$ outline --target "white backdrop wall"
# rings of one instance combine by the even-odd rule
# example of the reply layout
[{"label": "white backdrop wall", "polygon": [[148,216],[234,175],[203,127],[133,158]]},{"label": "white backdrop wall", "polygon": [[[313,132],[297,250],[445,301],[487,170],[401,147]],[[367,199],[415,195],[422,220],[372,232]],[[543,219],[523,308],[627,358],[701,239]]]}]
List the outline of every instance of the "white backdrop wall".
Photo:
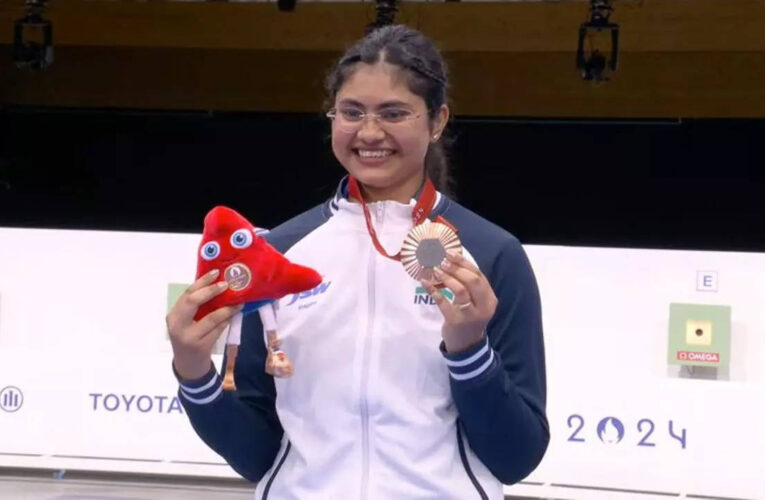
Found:
[{"label": "white backdrop wall", "polygon": [[[552,435],[550,448],[540,467],[523,483],[506,489],[508,493],[583,499],[620,498],[715,497],[765,499],[765,254],[526,246],[542,292],[548,377],[548,413]],[[194,276],[199,235],[0,228],[0,466],[76,469],[228,477],[236,474],[195,436],[176,397],[177,386],[170,369],[171,351],[164,324],[169,283],[189,283]],[[715,379],[688,377],[666,362],[670,302],[732,306],[731,366],[718,372]],[[710,272],[716,277],[712,290],[700,285]]]}]

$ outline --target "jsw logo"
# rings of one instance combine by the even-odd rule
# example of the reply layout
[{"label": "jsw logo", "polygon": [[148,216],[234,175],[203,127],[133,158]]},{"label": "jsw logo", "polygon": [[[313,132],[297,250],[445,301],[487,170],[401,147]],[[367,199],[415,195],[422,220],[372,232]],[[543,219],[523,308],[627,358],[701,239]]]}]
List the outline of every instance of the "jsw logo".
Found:
[{"label": "jsw logo", "polygon": [[291,299],[287,306],[290,306],[300,300],[308,299],[319,295],[325,293],[331,284],[331,282],[322,283],[315,288],[297,294],[293,294]]}]

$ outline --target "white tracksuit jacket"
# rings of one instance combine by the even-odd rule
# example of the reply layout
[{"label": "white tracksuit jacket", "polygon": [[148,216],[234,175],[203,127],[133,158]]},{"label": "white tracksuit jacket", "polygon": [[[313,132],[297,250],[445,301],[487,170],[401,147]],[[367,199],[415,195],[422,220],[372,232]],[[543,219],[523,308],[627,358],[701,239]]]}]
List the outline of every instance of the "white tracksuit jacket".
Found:
[{"label": "white tracksuit jacket", "polygon": [[[389,500],[416,499],[503,499],[502,483],[511,484],[527,476],[541,460],[550,437],[545,412],[545,371],[540,302],[536,281],[521,244],[513,236],[440,194],[431,216],[441,215],[457,228],[466,255],[476,263],[489,280],[500,302],[487,330],[486,341],[464,353],[447,354],[441,343],[442,313],[420,285],[407,274],[400,263],[381,256],[373,246],[360,205],[347,200],[347,181],[342,181],[335,198],[283,224],[264,237],[293,262],[315,268],[325,279],[315,290],[281,298],[277,310],[279,335],[296,371],[291,378],[275,379],[264,372],[266,350],[258,314],[245,315],[235,373],[237,392],[222,392],[220,375],[213,369],[199,381],[182,381],[178,393],[191,422],[200,437],[244,477],[258,482],[255,499]],[[369,204],[376,233],[389,254],[397,253],[410,227],[414,199],[409,205],[388,201]]]}]

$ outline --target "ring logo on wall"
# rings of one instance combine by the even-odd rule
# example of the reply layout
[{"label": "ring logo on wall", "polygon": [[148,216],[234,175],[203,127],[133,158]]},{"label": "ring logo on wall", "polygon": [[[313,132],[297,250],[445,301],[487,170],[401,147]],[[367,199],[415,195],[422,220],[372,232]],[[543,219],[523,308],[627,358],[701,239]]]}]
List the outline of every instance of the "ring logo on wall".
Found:
[{"label": "ring logo on wall", "polygon": [[14,386],[8,386],[0,390],[0,409],[6,412],[12,413],[18,411],[23,405],[24,398],[21,390]]},{"label": "ring logo on wall", "polygon": [[619,419],[612,417],[606,417],[600,421],[597,427],[597,433],[600,440],[605,443],[618,443],[623,439],[625,432],[623,423]]}]

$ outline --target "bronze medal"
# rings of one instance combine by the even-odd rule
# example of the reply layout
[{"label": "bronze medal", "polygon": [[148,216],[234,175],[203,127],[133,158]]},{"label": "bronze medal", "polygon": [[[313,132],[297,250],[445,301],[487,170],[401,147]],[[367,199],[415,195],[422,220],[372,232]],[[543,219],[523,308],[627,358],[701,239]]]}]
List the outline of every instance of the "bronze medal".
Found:
[{"label": "bronze medal", "polygon": [[251,273],[249,269],[246,265],[239,263],[234,263],[227,267],[224,273],[224,278],[228,284],[230,289],[234,291],[240,291],[246,288],[250,284],[251,278]]},{"label": "bronze medal", "polygon": [[407,273],[416,280],[433,278],[433,269],[440,266],[445,259],[447,252],[461,253],[462,249],[460,241],[456,233],[448,226],[439,222],[426,221],[414,227],[408,234],[404,241],[401,252],[401,261]]}]

